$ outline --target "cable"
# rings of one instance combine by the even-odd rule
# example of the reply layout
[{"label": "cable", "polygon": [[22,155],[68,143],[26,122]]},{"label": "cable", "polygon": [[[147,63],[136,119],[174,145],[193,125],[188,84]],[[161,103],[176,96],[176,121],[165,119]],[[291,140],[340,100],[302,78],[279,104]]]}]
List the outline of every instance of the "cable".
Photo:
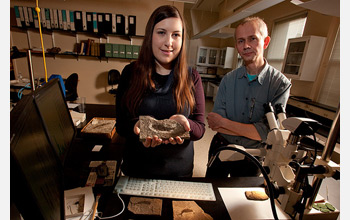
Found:
[{"label": "cable", "polygon": [[21,99],[23,94],[24,89],[29,89],[32,87],[28,86],[31,84],[29,83],[27,84],[18,91],[17,96],[20,100]]},{"label": "cable", "polygon": [[97,215],[97,218],[102,219],[110,219],[118,216],[124,212],[125,208],[125,204],[124,202],[120,196],[120,195],[118,192],[117,195],[118,197],[122,203],[123,207],[121,211],[115,215],[107,217],[101,217]]},{"label": "cable", "polygon": [[43,59],[45,74],[45,82],[48,82],[47,71],[46,65],[45,54],[43,39],[41,27],[40,14],[40,9],[38,5],[38,0],[36,0],[36,5],[35,10],[37,13],[39,28],[39,32],[41,43],[42,49]]},{"label": "cable", "polygon": [[258,167],[261,171],[267,184],[268,188],[268,192],[269,194],[271,207],[273,215],[275,220],[278,220],[278,218],[274,201],[274,196],[272,183],[270,181],[265,169],[264,169],[260,163],[255,157],[243,150],[233,147],[232,147],[225,146],[217,148],[214,152],[208,164],[210,165],[222,150],[231,150],[236,151],[243,154],[251,159]]}]

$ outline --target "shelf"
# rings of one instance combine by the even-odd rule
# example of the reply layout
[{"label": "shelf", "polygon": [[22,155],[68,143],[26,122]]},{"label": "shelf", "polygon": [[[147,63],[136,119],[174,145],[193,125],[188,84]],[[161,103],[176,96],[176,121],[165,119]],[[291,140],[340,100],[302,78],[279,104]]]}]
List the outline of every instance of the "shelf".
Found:
[{"label": "shelf", "polygon": [[[70,35],[83,34],[91,35],[95,36],[99,38],[107,38],[107,36],[114,36],[124,38],[130,40],[133,38],[142,38],[145,36],[139,35],[122,35],[114,33],[101,33],[82,31],[74,31],[59,29],[48,29],[42,28],[42,33],[48,34],[52,34],[53,32],[58,31],[58,32]],[[39,29],[38,28],[28,27],[23,27],[11,26],[11,31],[17,30],[26,31],[30,30],[39,31]]]},{"label": "shelf", "polygon": [[[45,52],[45,56],[51,57],[60,56],[71,56],[77,58],[82,57],[86,57],[84,58],[90,57],[100,59],[100,62],[103,59],[113,59],[130,60],[135,60],[138,58],[132,58],[114,57],[96,56],[84,55],[80,55],[73,52],[71,53],[51,53]],[[42,54],[42,52],[40,51],[35,51],[31,50],[31,54],[37,56],[41,56]],[[26,50],[18,50],[22,53],[26,53]]]}]

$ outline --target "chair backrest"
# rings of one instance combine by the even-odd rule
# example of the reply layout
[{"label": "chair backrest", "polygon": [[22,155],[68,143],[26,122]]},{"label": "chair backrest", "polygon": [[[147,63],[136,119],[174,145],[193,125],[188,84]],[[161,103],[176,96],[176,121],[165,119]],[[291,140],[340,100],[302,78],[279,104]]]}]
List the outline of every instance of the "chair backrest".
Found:
[{"label": "chair backrest", "polygon": [[119,71],[115,69],[111,69],[108,73],[108,84],[110,85],[114,85],[119,84],[120,78],[121,75]]},{"label": "chair backrest", "polygon": [[77,73],[73,73],[66,79],[65,83],[66,95],[66,100],[69,101],[74,101],[76,100],[78,96],[77,91],[78,79],[78,75]]}]

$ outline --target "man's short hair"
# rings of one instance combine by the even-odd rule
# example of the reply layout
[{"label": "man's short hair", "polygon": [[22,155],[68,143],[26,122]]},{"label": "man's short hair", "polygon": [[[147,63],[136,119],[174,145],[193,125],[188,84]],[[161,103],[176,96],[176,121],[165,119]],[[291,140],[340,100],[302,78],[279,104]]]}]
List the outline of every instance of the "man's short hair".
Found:
[{"label": "man's short hair", "polygon": [[[266,23],[261,18],[257,17],[248,17],[244,19],[237,27],[241,25],[244,25],[246,23],[252,22],[257,24],[258,25],[260,34],[262,35],[264,39],[268,36],[268,31]],[[234,39],[236,43],[236,35],[234,35]]]}]

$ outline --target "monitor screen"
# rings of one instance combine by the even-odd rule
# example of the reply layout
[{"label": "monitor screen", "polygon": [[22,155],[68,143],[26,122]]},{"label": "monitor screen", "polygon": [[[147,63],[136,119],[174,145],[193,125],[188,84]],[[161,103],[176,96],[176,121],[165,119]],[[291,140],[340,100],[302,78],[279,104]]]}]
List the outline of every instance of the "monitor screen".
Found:
[{"label": "monitor screen", "polygon": [[66,103],[60,83],[58,79],[52,79],[34,92],[34,99],[40,113],[41,117],[48,132],[49,138],[50,138],[54,148],[60,159],[62,163],[64,163],[64,159],[72,142],[75,137],[76,130],[73,123],[69,110]]},{"label": "monitor screen", "polygon": [[63,174],[62,165],[52,146],[33,100],[32,96],[22,96],[22,98],[11,112],[10,117],[10,167],[11,203],[14,202],[17,208],[22,215],[24,219],[51,219],[64,220],[64,197]]}]

